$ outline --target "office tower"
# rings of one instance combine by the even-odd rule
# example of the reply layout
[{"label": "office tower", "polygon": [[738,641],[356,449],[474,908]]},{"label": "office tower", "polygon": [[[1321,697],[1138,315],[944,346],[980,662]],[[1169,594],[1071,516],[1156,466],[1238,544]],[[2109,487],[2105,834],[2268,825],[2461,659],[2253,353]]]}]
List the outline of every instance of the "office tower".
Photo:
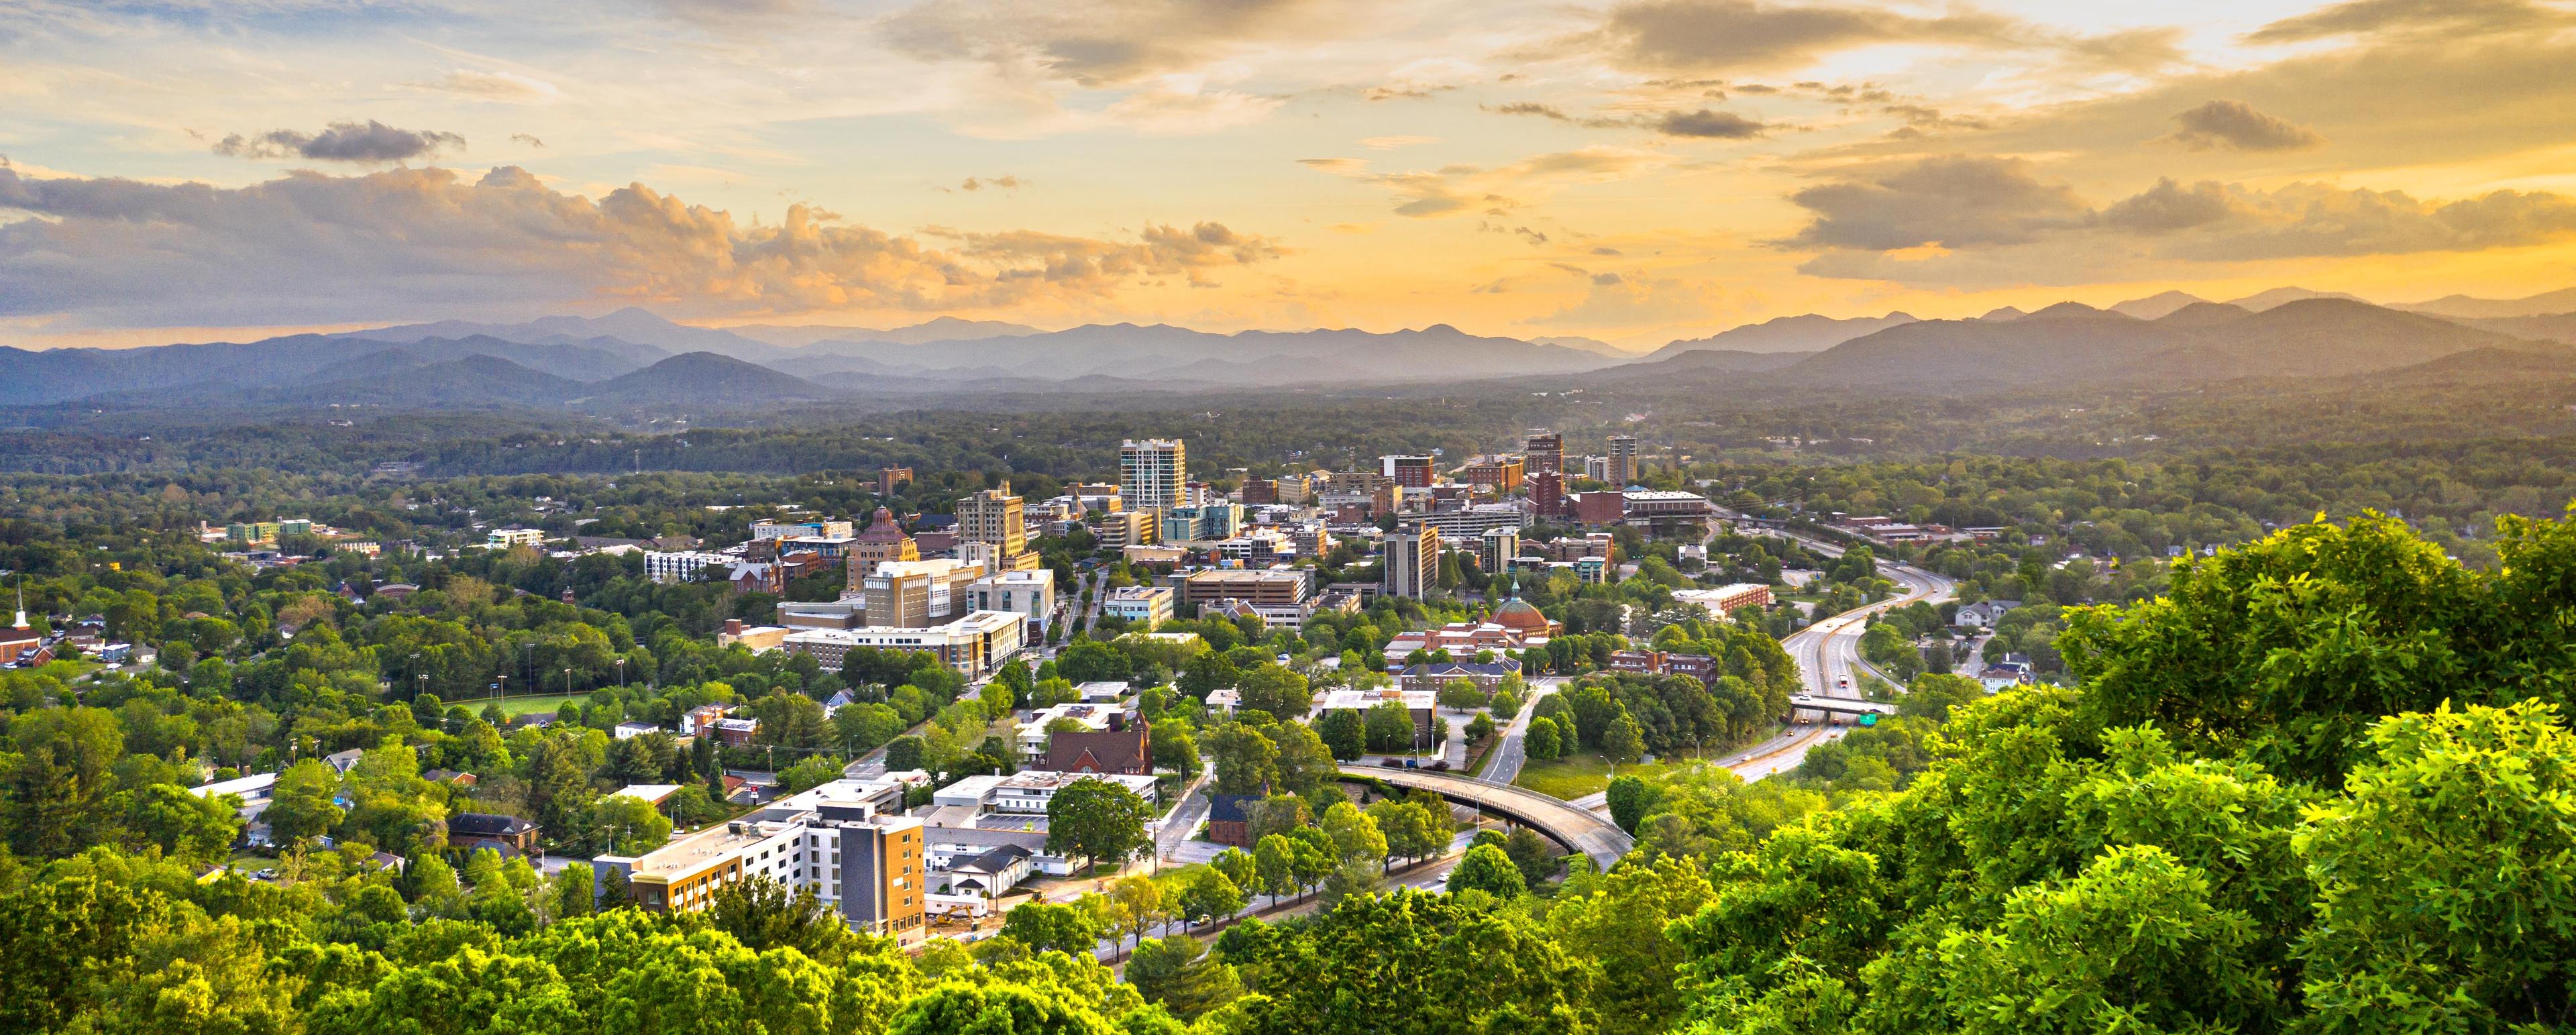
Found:
[{"label": "office tower", "polygon": [[1564,499],[1563,475],[1556,469],[1534,471],[1529,477],[1530,496],[1536,516],[1542,519],[1555,519],[1563,513]]},{"label": "office tower", "polygon": [[1612,435],[1608,441],[1608,476],[1605,480],[1614,487],[1624,487],[1633,483],[1637,476],[1636,458],[1637,454],[1637,439],[1628,435]]},{"label": "office tower", "polygon": [[1026,538],[1023,498],[1012,494],[1008,481],[1004,481],[995,489],[981,491],[960,499],[955,509],[961,541],[989,544],[1000,547],[1003,557],[1013,557],[1025,550]]},{"label": "office tower", "polygon": [[1122,440],[1120,452],[1120,492],[1125,509],[1152,513],[1183,504],[1183,488],[1186,481],[1186,458],[1184,441],[1177,439]]},{"label": "office tower", "polygon": [[1527,471],[1532,474],[1543,471],[1564,473],[1564,451],[1563,438],[1561,434],[1534,429],[1526,438],[1524,449]]},{"label": "office tower", "polygon": [[1424,488],[1432,485],[1434,465],[1432,457],[1416,455],[1390,455],[1381,457],[1381,475],[1391,480],[1397,485],[1409,488]]}]

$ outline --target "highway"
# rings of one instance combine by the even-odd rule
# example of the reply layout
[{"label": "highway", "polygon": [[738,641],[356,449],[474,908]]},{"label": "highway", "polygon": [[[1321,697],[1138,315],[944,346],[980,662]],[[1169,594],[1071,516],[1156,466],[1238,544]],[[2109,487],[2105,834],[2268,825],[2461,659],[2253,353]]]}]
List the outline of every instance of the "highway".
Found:
[{"label": "highway", "polygon": [[1339,767],[1345,776],[1376,779],[1403,790],[1428,789],[1455,803],[1477,806],[1483,812],[1505,816],[1532,827],[1573,851],[1587,855],[1605,873],[1634,846],[1634,839],[1602,816],[1562,800],[1524,788],[1456,774],[1366,766],[1346,765]]},{"label": "highway", "polygon": [[[1881,560],[1879,571],[1898,585],[1898,596],[1816,622],[1782,639],[1782,647],[1799,666],[1808,694],[1821,698],[1856,700],[1860,676],[1865,673],[1895,682],[1860,658],[1860,643],[1868,615],[1922,601],[1938,603],[1953,596],[1956,584],[1939,574]],[[1744,780],[1752,781],[1797,767],[1812,746],[1841,737],[1850,727],[1826,724],[1820,711],[1794,712],[1793,719],[1804,720],[1773,739],[1736,753],[1720,761]],[[1835,557],[1843,552],[1840,546],[1783,532],[1778,534]]]}]

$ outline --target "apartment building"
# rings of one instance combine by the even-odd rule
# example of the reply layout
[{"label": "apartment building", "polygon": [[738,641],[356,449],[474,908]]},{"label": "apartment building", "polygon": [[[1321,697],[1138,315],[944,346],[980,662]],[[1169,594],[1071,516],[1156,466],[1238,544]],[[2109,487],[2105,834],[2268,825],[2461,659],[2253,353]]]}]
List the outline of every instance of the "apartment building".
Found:
[{"label": "apartment building", "polygon": [[1494,527],[1481,532],[1476,541],[1479,569],[1488,574],[1500,574],[1512,570],[1520,554],[1520,540],[1518,527]]},{"label": "apartment building", "polygon": [[[539,529],[517,528],[491,530],[487,534],[486,547],[501,549],[517,546],[541,546],[545,539],[545,533]],[[277,525],[270,523],[263,525],[270,531],[266,539],[273,540],[277,534]]]},{"label": "apartment building", "polygon": [[874,572],[861,579],[860,588],[869,624],[882,627],[919,628],[942,624],[973,609],[965,592],[972,583],[986,576],[983,568],[947,557],[925,560],[891,561],[878,564]]},{"label": "apartment building", "polygon": [[1242,506],[1234,503],[1212,502],[1166,508],[1161,513],[1160,535],[1164,542],[1213,542],[1232,538],[1241,530],[1244,511]]},{"label": "apartment building", "polygon": [[1713,615],[1724,617],[1741,608],[1767,608],[1773,601],[1771,589],[1768,585],[1756,583],[1735,583],[1712,589],[1678,589],[1671,594],[1676,604],[1697,604],[1707,609]]},{"label": "apartment building", "polygon": [[1188,502],[1184,497],[1184,486],[1187,480],[1186,449],[1183,440],[1175,439],[1122,440],[1120,451],[1120,495],[1126,509],[1156,512]]},{"label": "apartment building", "polygon": [[1564,513],[1565,505],[1564,478],[1560,472],[1553,470],[1533,471],[1528,477],[1529,495],[1536,516],[1543,520],[1559,518]]},{"label": "apartment building", "polygon": [[1043,816],[1055,794],[1084,780],[1098,780],[1125,787],[1152,804],[1159,798],[1154,777],[1111,773],[1068,773],[1029,769],[1010,776],[986,775],[968,776],[936,791],[933,801],[936,807],[970,809],[978,815]]},{"label": "apartment building", "polygon": [[1471,539],[1493,529],[1521,529],[1530,523],[1530,515],[1515,503],[1487,503],[1452,510],[1432,511],[1418,515],[1414,520],[1435,529],[1443,536],[1461,539]]},{"label": "apartment building", "polygon": [[1031,712],[1028,718],[1015,726],[1015,745],[1021,765],[1035,768],[1047,758],[1051,739],[1056,731],[1050,728],[1061,725],[1079,726],[1082,732],[1101,732],[1126,729],[1135,719],[1130,712],[1117,704],[1070,702]]},{"label": "apartment building", "polygon": [[1417,522],[1401,526],[1386,536],[1382,546],[1384,592],[1392,596],[1422,599],[1429,595],[1438,576],[1441,546],[1439,531],[1431,525]]},{"label": "apartment building", "polygon": [[1606,481],[1617,488],[1633,484],[1638,475],[1637,466],[1638,441],[1633,435],[1611,435],[1608,440],[1608,468]]},{"label": "apartment building", "polygon": [[603,878],[612,870],[624,873],[632,902],[651,913],[705,909],[722,886],[764,876],[794,890],[810,890],[855,928],[913,943],[925,936],[926,887],[923,823],[894,813],[901,803],[901,783],[883,778],[835,781],[638,856],[601,855],[593,860],[594,872]]},{"label": "apartment building", "polygon": [[1489,486],[1502,493],[1508,493],[1518,488],[1525,479],[1525,459],[1514,454],[1484,459],[1461,470],[1459,480],[1467,484]]},{"label": "apartment building", "polygon": [[709,567],[721,567],[729,571],[739,558],[718,553],[695,551],[646,551],[644,555],[648,578],[655,583],[672,584],[698,581],[702,571]]}]

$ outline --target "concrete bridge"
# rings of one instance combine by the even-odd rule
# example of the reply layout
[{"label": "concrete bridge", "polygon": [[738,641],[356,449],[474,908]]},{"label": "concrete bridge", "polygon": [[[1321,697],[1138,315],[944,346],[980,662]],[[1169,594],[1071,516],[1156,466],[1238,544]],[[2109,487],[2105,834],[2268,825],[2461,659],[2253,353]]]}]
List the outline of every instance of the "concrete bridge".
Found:
[{"label": "concrete bridge", "polygon": [[1831,697],[1803,693],[1793,696],[1791,703],[1792,712],[1814,712],[1832,716],[1860,717],[1866,715],[1894,715],[1897,710],[1896,704],[1870,701],[1864,699]]},{"label": "concrete bridge", "polygon": [[1634,846],[1634,839],[1607,818],[1537,791],[1453,773],[1347,765],[1338,768],[1346,777],[1374,779],[1403,790],[1429,790],[1454,803],[1473,806],[1533,828],[1573,852],[1584,854],[1602,871],[1607,871]]}]

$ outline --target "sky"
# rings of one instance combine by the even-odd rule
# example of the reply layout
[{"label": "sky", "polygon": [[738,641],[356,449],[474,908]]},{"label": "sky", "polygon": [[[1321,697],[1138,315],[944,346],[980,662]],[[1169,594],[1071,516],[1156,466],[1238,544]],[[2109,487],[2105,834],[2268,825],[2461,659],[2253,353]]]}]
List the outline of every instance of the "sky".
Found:
[{"label": "sky", "polygon": [[2515,0],[1860,3],[1747,0],[947,0],[862,3],[829,0],[0,2],[0,345],[117,347],[437,319],[511,320],[639,306],[687,322],[903,326],[942,316],[1030,323],[1165,322],[1209,329],[1431,326],[1518,337],[1585,336],[1640,348],[1797,313],[1954,317],[2071,299],[2099,306],[2176,289],[2222,299],[2289,284],[2403,303],[2455,293],[2512,298],[2576,284],[2576,3]]}]

